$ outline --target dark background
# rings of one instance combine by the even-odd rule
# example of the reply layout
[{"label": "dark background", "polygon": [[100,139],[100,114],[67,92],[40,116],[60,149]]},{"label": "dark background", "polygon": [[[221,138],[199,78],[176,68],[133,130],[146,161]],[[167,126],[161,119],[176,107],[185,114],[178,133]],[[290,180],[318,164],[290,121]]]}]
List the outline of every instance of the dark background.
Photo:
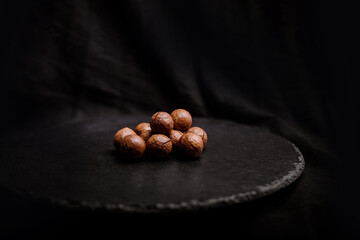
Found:
[{"label": "dark background", "polygon": [[191,213],[148,215],[111,214],[58,208],[42,203],[16,197],[3,189],[1,193],[1,220],[4,234],[58,236],[71,232],[81,235],[134,233],[158,234],[168,228],[179,234],[190,229],[202,234],[220,230],[222,235],[228,232],[257,237],[278,236],[315,239],[335,235],[358,235],[356,228],[359,222],[356,190],[355,123],[355,64],[352,60],[355,28],[354,23],[355,9],[348,5],[314,1],[218,0],[204,1],[80,1],[6,1],[1,3],[1,86],[0,91],[1,131],[9,131],[25,121],[35,118],[50,124],[73,118],[84,118],[107,113],[120,115],[138,113],[151,114],[158,110],[171,111],[176,108],[186,108],[195,116],[231,119],[241,123],[263,127],[294,142],[303,153],[306,163],[304,174],[295,184],[271,196],[238,206]]}]

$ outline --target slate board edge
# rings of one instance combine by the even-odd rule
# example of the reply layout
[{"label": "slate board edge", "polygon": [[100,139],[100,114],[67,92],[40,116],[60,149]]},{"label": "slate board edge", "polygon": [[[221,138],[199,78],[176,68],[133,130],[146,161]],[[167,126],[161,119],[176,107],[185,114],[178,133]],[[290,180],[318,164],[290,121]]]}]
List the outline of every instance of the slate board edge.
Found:
[{"label": "slate board edge", "polygon": [[[40,198],[32,196],[31,194],[25,191],[13,190],[9,191],[21,197],[27,197],[37,202],[49,203],[53,205],[67,208],[84,209],[104,211],[114,212],[135,213],[150,213],[165,212],[188,211],[198,210],[206,208],[226,206],[229,205],[236,204],[259,198],[270,194],[288,186],[298,178],[304,170],[305,166],[304,158],[299,149],[292,143],[286,140],[288,142],[292,145],[297,154],[298,162],[294,163],[295,169],[290,171],[280,179],[262,186],[258,186],[255,190],[243,193],[235,194],[227,196],[202,200],[196,200],[196,199],[188,201],[173,203],[159,203],[151,205],[141,204],[118,204],[94,202],[78,201],[62,199],[52,197],[48,198]],[[8,189],[1,185],[1,188]]]},{"label": "slate board edge", "polygon": [[236,204],[255,199],[265,196],[284,188],[296,180],[302,173],[305,167],[305,163],[304,158],[299,149],[292,143],[288,141],[293,147],[298,156],[298,162],[294,163],[295,169],[289,172],[280,179],[266,185],[258,186],[255,190],[243,193],[235,194],[227,196],[203,200],[193,200],[175,203],[158,203],[153,205],[139,204],[115,204],[95,202],[77,201],[54,198],[47,199],[53,204],[69,208],[82,208],[96,210],[115,211],[133,213],[169,212],[180,211],[188,211],[206,208]]}]

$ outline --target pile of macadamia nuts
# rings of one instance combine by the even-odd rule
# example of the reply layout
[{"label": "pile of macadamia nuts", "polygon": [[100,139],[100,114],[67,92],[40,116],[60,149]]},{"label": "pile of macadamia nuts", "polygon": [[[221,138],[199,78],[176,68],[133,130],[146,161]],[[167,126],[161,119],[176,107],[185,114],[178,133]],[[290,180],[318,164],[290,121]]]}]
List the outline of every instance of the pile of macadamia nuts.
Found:
[{"label": "pile of macadamia nuts", "polygon": [[121,155],[133,159],[140,159],[145,153],[155,158],[165,158],[175,149],[179,152],[184,154],[189,157],[194,158],[199,156],[202,152],[207,142],[208,138],[207,134],[201,127],[191,127],[192,123],[192,117],[190,113],[183,109],[176,109],[170,114],[163,112],[156,112],[151,118],[150,123],[141,123],[136,126],[135,131],[127,127],[118,130],[114,136],[113,142],[115,147]]}]

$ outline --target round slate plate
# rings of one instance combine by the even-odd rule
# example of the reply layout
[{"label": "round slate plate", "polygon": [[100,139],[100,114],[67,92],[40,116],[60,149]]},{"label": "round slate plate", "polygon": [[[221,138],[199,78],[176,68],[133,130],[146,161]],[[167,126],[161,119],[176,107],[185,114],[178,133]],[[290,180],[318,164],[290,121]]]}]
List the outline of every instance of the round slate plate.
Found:
[{"label": "round slate plate", "polygon": [[302,173],[305,163],[299,150],[290,142],[263,129],[242,125],[229,121],[212,119],[194,118],[194,126],[200,126],[207,131],[209,140],[205,150],[199,159],[190,160],[173,153],[166,159],[159,161],[148,158],[132,163],[120,158],[114,150],[112,143],[113,136],[117,129],[127,126],[133,128],[140,122],[148,121],[148,116],[139,115],[135,116],[106,116],[90,119],[69,121],[49,127],[41,127],[41,124],[34,124],[1,137],[0,142],[0,185],[8,189],[25,193],[36,199],[44,199],[70,207],[80,207],[136,212],[194,209],[238,203],[261,197],[285,187],[295,180]]}]

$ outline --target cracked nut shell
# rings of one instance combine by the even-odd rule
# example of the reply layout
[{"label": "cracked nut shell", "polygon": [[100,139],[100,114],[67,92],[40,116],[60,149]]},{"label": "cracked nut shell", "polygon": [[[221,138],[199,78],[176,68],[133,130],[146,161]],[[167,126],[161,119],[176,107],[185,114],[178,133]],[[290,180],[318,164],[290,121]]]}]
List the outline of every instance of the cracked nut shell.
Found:
[{"label": "cracked nut shell", "polygon": [[187,111],[183,109],[175,109],[171,114],[172,119],[173,117],[174,124],[174,128],[175,130],[179,130],[183,132],[187,130],[191,127],[192,122],[192,118],[190,113]]},{"label": "cracked nut shell", "polygon": [[123,140],[126,136],[135,134],[135,132],[131,129],[127,127],[126,127],[117,131],[113,138],[113,143],[116,149],[119,151],[120,145],[123,141]]},{"label": "cracked nut shell", "polygon": [[155,133],[169,135],[174,126],[174,122],[172,118],[169,113],[163,112],[156,112],[152,117],[150,122],[150,126],[153,134],[157,134]]},{"label": "cracked nut shell", "polygon": [[172,143],[169,137],[166,136],[162,134],[154,134],[148,139],[146,144],[147,150],[148,153],[152,156],[158,158],[163,158],[169,155],[172,150]]},{"label": "cracked nut shell", "polygon": [[176,130],[172,130],[170,133],[170,136],[169,136],[173,146],[175,147],[179,147],[179,143],[180,139],[183,135],[184,134],[180,131]]},{"label": "cracked nut shell", "polygon": [[149,123],[141,123],[137,125],[135,129],[135,133],[141,137],[142,137],[146,142],[148,139],[151,135],[151,128]]},{"label": "cracked nut shell", "polygon": [[202,153],[203,149],[203,142],[201,138],[201,137],[194,133],[186,133],[181,137],[180,142],[180,148],[183,153],[190,157],[197,157]]},{"label": "cracked nut shell", "polygon": [[198,127],[194,127],[190,128],[187,132],[188,133],[194,133],[201,137],[201,139],[203,140],[204,148],[208,140],[208,138],[207,134],[202,128]]}]

